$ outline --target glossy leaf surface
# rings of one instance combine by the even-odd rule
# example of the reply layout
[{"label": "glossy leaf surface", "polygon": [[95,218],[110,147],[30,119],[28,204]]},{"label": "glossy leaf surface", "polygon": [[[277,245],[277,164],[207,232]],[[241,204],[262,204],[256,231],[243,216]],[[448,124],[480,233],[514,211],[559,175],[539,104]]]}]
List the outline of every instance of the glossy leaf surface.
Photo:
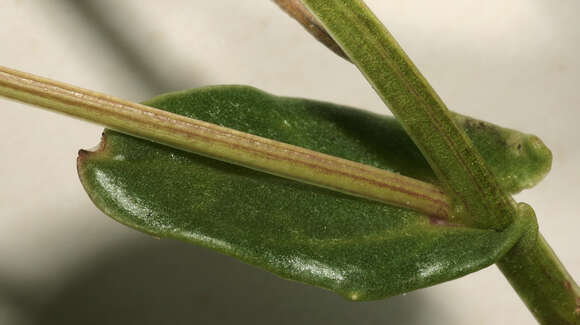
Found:
[{"label": "glossy leaf surface", "polygon": [[[359,300],[377,299],[453,279],[492,264],[519,238],[523,226],[517,223],[500,232],[445,225],[417,213],[303,184],[206,158],[110,131],[105,131],[100,150],[94,153],[80,152],[78,169],[81,180],[90,197],[102,211],[122,223],[155,236],[181,239],[214,249],[271,271],[281,276],[332,290],[350,299]],[[213,87],[158,97],[147,104],[165,110],[382,168],[425,180],[434,178],[418,151],[396,122],[389,118],[321,102],[276,97],[248,87]],[[529,168],[514,177],[513,168],[503,169],[498,165],[524,166],[547,150],[528,137],[469,119],[463,124],[482,144],[492,156],[500,179],[519,180],[506,185],[518,189],[541,177]],[[549,155],[544,155],[544,166],[537,169],[543,172],[549,168]]]}]

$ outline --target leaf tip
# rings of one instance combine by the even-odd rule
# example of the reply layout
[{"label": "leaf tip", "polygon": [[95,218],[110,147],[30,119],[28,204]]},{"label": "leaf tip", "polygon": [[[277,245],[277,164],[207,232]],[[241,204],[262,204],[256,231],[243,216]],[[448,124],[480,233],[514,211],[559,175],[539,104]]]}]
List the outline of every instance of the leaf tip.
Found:
[{"label": "leaf tip", "polygon": [[526,143],[528,149],[531,154],[538,159],[543,161],[545,166],[547,169],[551,168],[552,158],[552,152],[544,143],[540,138],[534,135],[530,135]]},{"label": "leaf tip", "polygon": [[530,188],[541,182],[551,169],[553,157],[551,150],[548,148],[540,138],[534,135],[529,135],[523,144],[523,148],[518,146],[518,150],[525,150],[526,154],[529,158],[531,162],[529,179],[523,186],[523,188]]}]

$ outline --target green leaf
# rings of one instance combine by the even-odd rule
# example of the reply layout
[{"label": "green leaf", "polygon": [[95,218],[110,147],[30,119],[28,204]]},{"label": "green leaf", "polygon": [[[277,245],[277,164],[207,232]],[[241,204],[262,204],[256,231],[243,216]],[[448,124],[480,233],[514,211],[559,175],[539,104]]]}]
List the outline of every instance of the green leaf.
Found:
[{"label": "green leaf", "polygon": [[[409,291],[456,278],[492,264],[517,241],[525,225],[518,221],[502,232],[454,226],[402,208],[397,208],[300,183],[195,155],[111,131],[106,129],[99,151],[93,152],[82,151],[77,162],[81,181],[94,203],[107,214],[122,223],[155,236],[180,239],[211,248],[271,271],[281,276],[332,290],[352,300],[376,299]],[[226,86],[207,88],[167,95],[151,100],[148,104],[165,110],[229,127],[427,180],[435,179],[424,160],[397,123],[390,118],[335,105],[307,100],[276,97],[249,87]],[[470,120],[463,124],[475,134],[496,134],[494,142],[481,135],[485,147],[497,146],[489,153],[494,154],[507,143],[499,140],[509,134],[509,139],[519,136],[523,149],[503,148],[504,155],[494,155],[496,164],[506,157],[527,162],[526,144],[527,136]],[[525,173],[517,177],[531,178]]]},{"label": "green leaf", "polygon": [[524,189],[531,188],[541,181],[551,169],[552,157],[551,151],[537,136],[526,134],[510,129],[504,128],[482,121],[455,113],[453,117],[468,136],[495,176],[501,188],[509,194],[515,194]]},{"label": "green leaf", "polygon": [[[306,148],[395,172],[434,184],[439,182],[420,152],[398,122],[394,118],[352,108],[323,102],[296,98],[278,97],[248,86],[215,86],[164,95],[152,99],[145,104],[175,113]],[[550,170],[552,159],[551,152],[537,137],[454,113],[454,118],[471,139],[505,191],[514,194],[537,184]]]}]

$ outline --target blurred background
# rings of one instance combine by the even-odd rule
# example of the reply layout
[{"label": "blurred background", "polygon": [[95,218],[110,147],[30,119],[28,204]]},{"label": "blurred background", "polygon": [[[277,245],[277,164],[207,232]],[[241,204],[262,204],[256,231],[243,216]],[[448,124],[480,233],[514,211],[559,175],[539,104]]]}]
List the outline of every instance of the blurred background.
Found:
[{"label": "blurred background", "polygon": [[[534,320],[495,266],[451,282],[382,301],[352,304],[329,292],[285,280],[213,252],[174,241],[154,239],[121,226],[93,207],[77,179],[75,167],[76,150],[98,144],[101,127],[10,101],[0,100],[0,293],[0,324],[183,324],[187,323],[318,324],[532,324]],[[390,114],[355,68],[316,42],[270,1],[196,0],[139,1],[135,0],[3,0],[0,4],[0,64],[138,102],[164,92],[215,84],[248,84],[279,95],[300,96],[346,104],[386,114]],[[534,206],[542,232],[573,276],[580,279],[580,255],[578,248],[580,177],[579,126],[580,86],[580,25],[576,17],[580,9],[580,1],[499,0],[473,1],[367,0],[368,5],[375,11],[452,110],[540,136],[554,153],[553,171],[539,186],[516,197]]]}]

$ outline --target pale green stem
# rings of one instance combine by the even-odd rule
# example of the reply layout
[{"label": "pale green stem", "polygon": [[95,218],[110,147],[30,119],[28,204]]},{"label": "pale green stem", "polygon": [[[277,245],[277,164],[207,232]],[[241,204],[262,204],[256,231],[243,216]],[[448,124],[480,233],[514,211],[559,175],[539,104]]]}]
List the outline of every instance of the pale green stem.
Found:
[{"label": "pale green stem", "polygon": [[407,177],[369,166],[249,134],[131,102],[2,67],[0,67],[0,95],[53,110],[104,125],[117,131],[164,144],[180,149],[287,178],[361,197],[415,210],[433,217],[446,218],[448,214],[448,198],[438,187]]},{"label": "pale green stem", "polygon": [[561,325],[580,324],[580,289],[544,238],[539,232],[534,211],[526,204],[520,203],[519,208],[519,217],[532,219],[534,225],[522,237],[516,245],[498,261],[497,265],[540,324],[550,325]]},{"label": "pale green stem", "polygon": [[467,213],[460,214],[462,223],[500,230],[516,218],[530,218],[535,224],[497,264],[539,322],[543,324],[580,324],[580,300],[578,287],[538,231],[535,214],[525,202],[515,206],[512,199],[501,191],[495,179],[463,131],[456,126],[444,104],[386,29],[360,0],[302,0],[325,27],[328,32],[366,77],[402,124],[421,150],[447,191]]},{"label": "pale green stem", "polygon": [[421,151],[449,195],[453,201],[451,216],[456,222],[480,228],[501,230],[511,224],[516,214],[515,205],[511,198],[503,193],[495,178],[462,130],[456,125],[445,105],[384,26],[360,0],[302,0],[305,4],[368,80],[402,125]]}]

